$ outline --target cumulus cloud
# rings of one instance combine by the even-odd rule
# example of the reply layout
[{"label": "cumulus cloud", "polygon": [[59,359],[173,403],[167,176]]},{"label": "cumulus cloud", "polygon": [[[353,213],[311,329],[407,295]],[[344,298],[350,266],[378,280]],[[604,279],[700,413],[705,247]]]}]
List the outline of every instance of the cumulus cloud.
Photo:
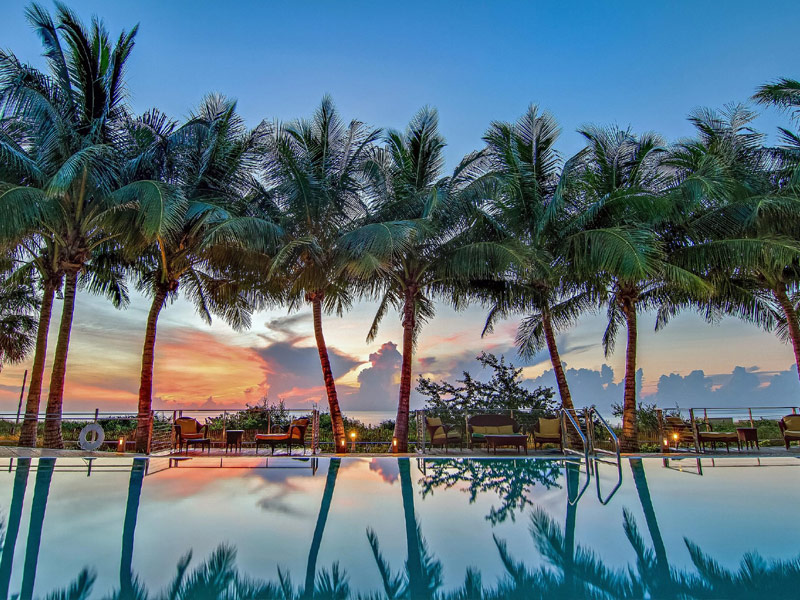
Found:
[{"label": "cumulus cloud", "polygon": [[[695,370],[686,375],[673,373],[660,376],[655,392],[641,396],[643,373],[641,369],[637,372],[637,392],[642,400],[663,407],[725,407],[790,406],[797,403],[798,381],[797,370],[794,365],[784,371],[765,372],[753,367],[736,366],[729,374],[708,375],[702,370]],[[615,372],[607,365],[602,365],[601,369],[567,369],[566,374],[575,406],[596,405],[603,414],[610,414],[612,404],[622,402],[624,381],[615,382]],[[552,370],[548,370],[538,377],[526,380],[526,384],[531,386],[542,385],[556,387],[556,381]]]},{"label": "cumulus cloud", "polygon": [[362,370],[358,375],[359,389],[347,396],[343,406],[347,408],[362,410],[386,410],[396,407],[397,389],[397,381],[400,370],[402,357],[395,343],[389,341],[381,345],[377,351],[369,355],[370,366]]},{"label": "cumulus cloud", "polygon": [[[318,350],[315,346],[300,345],[301,338],[288,341],[273,342],[267,347],[253,349],[262,360],[267,389],[273,401],[282,396],[297,402],[319,402],[324,396]],[[328,353],[334,378],[338,378],[359,365],[361,361],[329,346]]]}]

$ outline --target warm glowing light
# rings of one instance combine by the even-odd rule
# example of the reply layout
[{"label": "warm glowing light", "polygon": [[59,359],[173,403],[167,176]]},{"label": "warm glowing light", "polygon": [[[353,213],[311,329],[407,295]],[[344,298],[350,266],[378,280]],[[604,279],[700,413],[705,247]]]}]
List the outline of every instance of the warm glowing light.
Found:
[{"label": "warm glowing light", "polygon": [[679,436],[677,435],[679,434],[675,433],[673,435],[673,439],[677,441]]},{"label": "warm glowing light", "polygon": [[356,432],[354,430],[350,435],[352,440],[355,440],[356,436]]},{"label": "warm glowing light", "polygon": [[665,438],[663,441],[663,445],[667,446],[668,444],[668,440]]},{"label": "warm glowing light", "polygon": [[397,439],[395,438],[393,438],[393,445],[396,446],[397,446]]},{"label": "warm glowing light", "polygon": [[117,450],[119,452],[124,452],[125,450],[125,442],[124,437],[120,437],[118,441],[118,445]]}]

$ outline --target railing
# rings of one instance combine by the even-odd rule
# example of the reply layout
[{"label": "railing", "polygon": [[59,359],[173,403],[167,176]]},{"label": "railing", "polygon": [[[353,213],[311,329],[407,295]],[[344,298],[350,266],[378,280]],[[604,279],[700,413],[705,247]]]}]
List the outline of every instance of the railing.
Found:
[{"label": "railing", "polygon": [[[587,469],[589,462],[589,444],[586,436],[583,432],[580,426],[572,415],[568,409],[561,409],[563,448],[564,453],[571,453],[585,457],[587,464]],[[577,432],[583,446],[583,453],[568,447],[569,437],[567,423],[570,423],[575,432]]]}]

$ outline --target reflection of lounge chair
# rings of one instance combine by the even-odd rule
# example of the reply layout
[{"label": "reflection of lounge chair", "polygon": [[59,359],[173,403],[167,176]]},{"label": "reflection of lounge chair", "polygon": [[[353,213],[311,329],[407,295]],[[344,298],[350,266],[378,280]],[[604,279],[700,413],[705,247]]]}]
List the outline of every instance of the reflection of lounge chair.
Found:
[{"label": "reflection of lounge chair", "polygon": [[287,444],[287,452],[291,454],[292,445],[302,445],[304,453],[305,451],[305,435],[310,422],[308,418],[294,419],[285,429],[283,432],[263,434],[255,434],[256,452],[257,454],[260,445],[264,444],[269,445],[273,454],[276,445]]},{"label": "reflection of lounge chair", "polygon": [[543,446],[545,443],[558,444],[563,451],[561,428],[561,420],[557,418],[539,418],[533,432],[534,450],[537,445]]},{"label": "reflection of lounge chair", "polygon": [[520,431],[520,425],[512,418],[504,415],[488,414],[483,415],[476,415],[468,419],[468,448],[473,449],[475,445],[480,445],[486,443],[485,435],[507,435],[518,434]]},{"label": "reflection of lounge chair", "polygon": [[710,431],[698,431],[698,441],[703,451],[705,451],[705,444],[711,443],[712,449],[716,449],[716,444],[725,444],[728,454],[730,451],[730,443],[732,442],[737,444],[737,448],[740,448],[737,432],[717,432],[713,431],[710,423],[706,423]]},{"label": "reflection of lounge chair", "polygon": [[452,425],[443,424],[441,418],[433,417],[425,417],[426,428],[431,440],[431,446],[442,446],[446,449],[452,444],[458,443],[459,447],[463,449],[463,437],[460,428]]},{"label": "reflection of lounge chair", "polygon": [[783,417],[779,422],[779,427],[783,435],[786,448],[788,451],[791,441],[796,441],[800,442],[800,415],[792,414]]},{"label": "reflection of lounge chair", "polygon": [[176,419],[174,424],[176,445],[180,450],[185,443],[188,451],[188,445],[192,440],[208,439],[208,424],[202,425],[195,419],[190,417],[181,417]]}]

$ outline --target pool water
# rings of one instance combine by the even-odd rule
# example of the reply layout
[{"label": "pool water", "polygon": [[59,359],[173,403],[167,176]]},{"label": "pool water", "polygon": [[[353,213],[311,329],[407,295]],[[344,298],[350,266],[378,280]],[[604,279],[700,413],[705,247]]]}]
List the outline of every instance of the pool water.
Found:
[{"label": "pool water", "polygon": [[796,516],[800,498],[800,460],[792,457],[756,459],[623,459],[621,464],[558,459],[347,458],[194,458],[184,461],[113,459],[16,459],[0,464],[0,496],[4,538],[0,561],[0,597],[44,598],[56,592],[72,592],[71,598],[508,598],[767,597],[800,594],[800,529]]}]

